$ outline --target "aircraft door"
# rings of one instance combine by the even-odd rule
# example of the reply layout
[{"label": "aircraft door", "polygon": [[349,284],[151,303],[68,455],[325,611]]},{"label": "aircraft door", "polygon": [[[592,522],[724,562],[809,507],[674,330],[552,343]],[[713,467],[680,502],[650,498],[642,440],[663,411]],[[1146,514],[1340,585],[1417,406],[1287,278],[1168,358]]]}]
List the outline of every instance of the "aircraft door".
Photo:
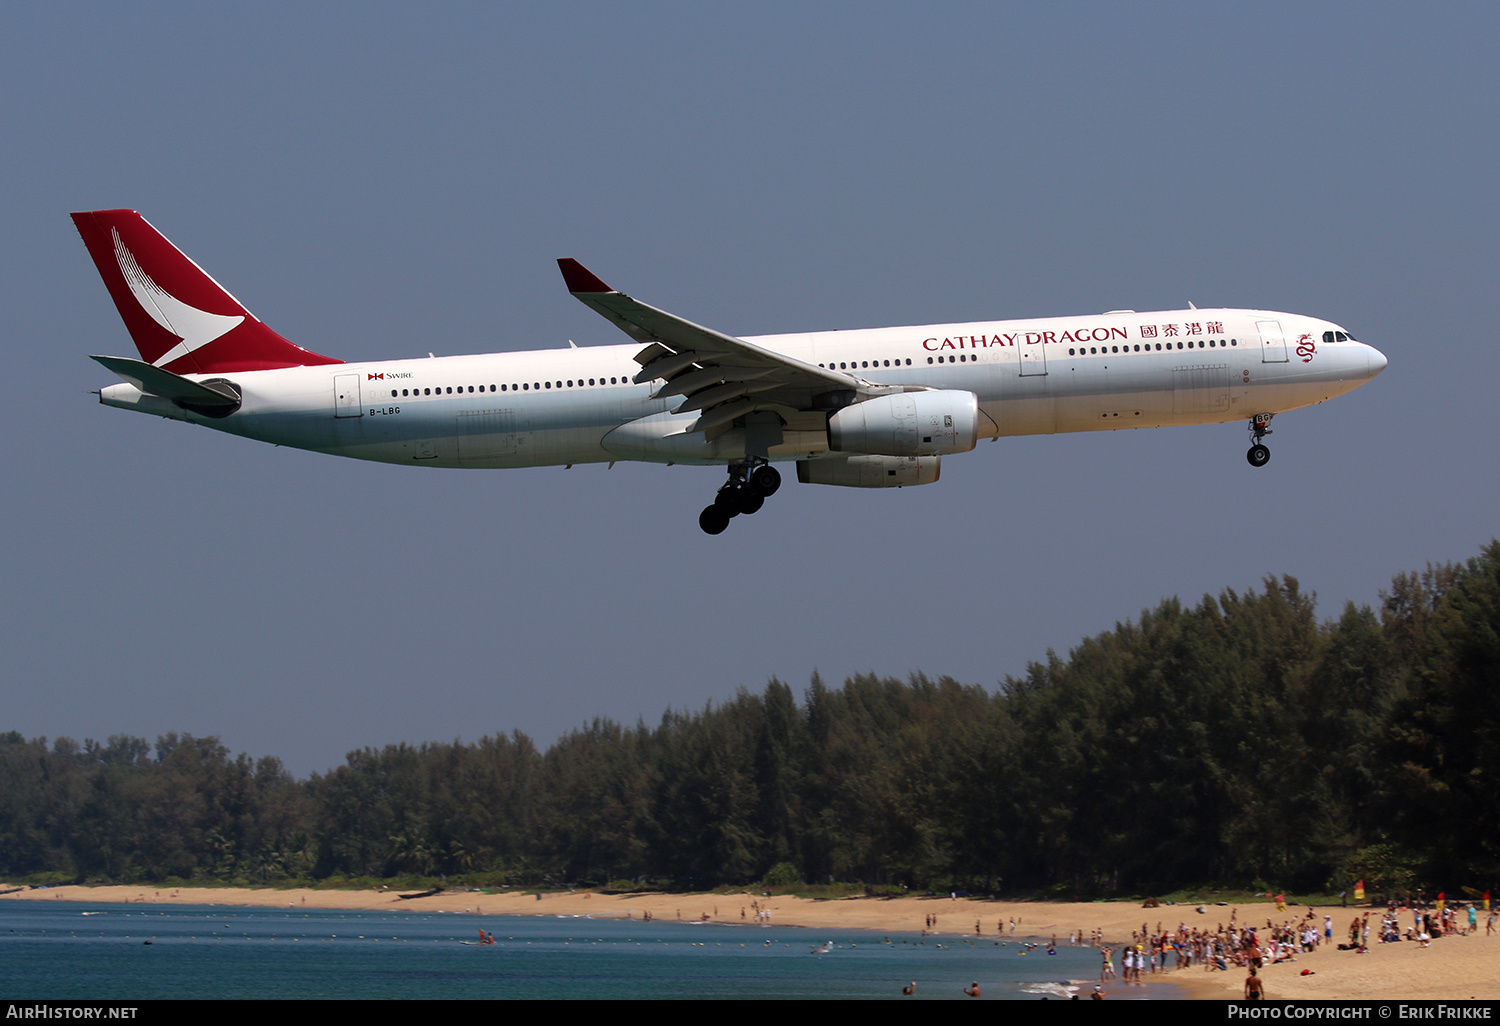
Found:
[{"label": "aircraft door", "polygon": [[1278,320],[1263,320],[1255,322],[1260,336],[1263,363],[1285,363],[1289,360],[1284,333]]},{"label": "aircraft door", "polygon": [[363,415],[363,408],[361,404],[359,374],[339,374],[334,377],[335,416],[339,418],[350,417],[358,417]]},{"label": "aircraft door", "polygon": [[1045,342],[1039,340],[1034,343],[1028,343],[1024,341],[1017,347],[1019,354],[1020,376],[1041,376],[1047,374],[1045,346]]}]

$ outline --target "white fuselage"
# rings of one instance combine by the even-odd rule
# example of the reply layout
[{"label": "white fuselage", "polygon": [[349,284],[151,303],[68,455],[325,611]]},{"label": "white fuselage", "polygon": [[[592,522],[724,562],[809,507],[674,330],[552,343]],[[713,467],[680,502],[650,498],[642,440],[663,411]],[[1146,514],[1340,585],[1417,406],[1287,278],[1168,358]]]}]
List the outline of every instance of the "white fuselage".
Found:
[{"label": "white fuselage", "polygon": [[[915,385],[974,392],[982,412],[981,435],[998,436],[1228,422],[1308,406],[1350,391],[1384,369],[1385,357],[1325,320],[1268,311],[1220,309],[1138,313],[777,335],[745,339],[765,349],[881,384]],[[724,464],[744,456],[743,432],[730,432],[711,441],[689,430],[697,414],[670,415],[682,396],[650,398],[660,382],[633,383],[641,342],[622,345],[316,366],[187,377],[230,380],[241,392],[241,408],[223,419],[200,416],[125,383],[101,389],[103,403],[179,419],[276,444],[375,461],[447,467],[500,468],[626,460]],[[827,453],[826,414],[802,412],[787,417],[785,440],[770,456],[783,459]]]}]

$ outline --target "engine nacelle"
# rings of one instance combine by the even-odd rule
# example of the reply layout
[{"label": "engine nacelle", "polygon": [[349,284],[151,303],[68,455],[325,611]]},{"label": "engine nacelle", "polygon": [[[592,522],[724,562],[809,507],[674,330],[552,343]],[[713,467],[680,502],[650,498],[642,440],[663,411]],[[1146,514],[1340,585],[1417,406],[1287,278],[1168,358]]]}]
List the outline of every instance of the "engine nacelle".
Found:
[{"label": "engine nacelle", "polygon": [[881,396],[850,405],[829,417],[829,446],[832,451],[898,456],[928,456],[969,451],[977,444],[980,415],[977,396],[971,392],[959,390],[932,390]]},{"label": "engine nacelle", "polygon": [[940,475],[940,456],[912,456],[859,455],[847,457],[834,457],[797,461],[798,482],[849,487],[870,488],[900,487],[937,482]]}]

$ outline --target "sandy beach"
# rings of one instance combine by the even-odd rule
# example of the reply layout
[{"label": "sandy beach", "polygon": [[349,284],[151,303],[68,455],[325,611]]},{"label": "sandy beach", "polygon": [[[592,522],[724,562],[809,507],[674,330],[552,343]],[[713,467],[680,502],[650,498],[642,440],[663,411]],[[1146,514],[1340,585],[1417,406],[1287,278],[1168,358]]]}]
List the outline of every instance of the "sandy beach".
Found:
[{"label": "sandy beach", "polygon": [[[826,900],[734,894],[600,894],[588,892],[493,894],[457,891],[403,901],[394,891],[220,888],[155,889],[137,886],[63,887],[0,895],[0,900],[130,902],[378,910],[439,911],[485,915],[607,915],[668,922],[703,918],[723,922],[754,921],[753,901],[759,900],[775,925],[882,932],[919,932],[930,915],[937,915],[937,935],[974,937],[977,919],[981,936],[994,939],[998,924],[1018,920],[1015,937],[1054,937],[1064,945],[1072,933],[1084,938],[1101,929],[1106,942],[1120,943],[1141,927],[1212,926],[1228,919],[1230,908],[1211,906],[1200,916],[1190,904],[1147,909],[1125,902],[1068,903],[983,901],[942,897],[860,898]],[[1326,945],[1291,962],[1266,967],[1261,972],[1269,999],[1500,999],[1500,936],[1486,937],[1481,927],[1475,935],[1441,937],[1427,949],[1410,942],[1374,945],[1368,953],[1342,952]],[[1209,973],[1197,967],[1154,978],[1181,987],[1190,998],[1225,1000],[1243,996],[1243,970]],[[1282,922],[1305,907],[1278,914],[1271,903],[1237,905],[1242,923]],[[1333,915],[1337,935],[1353,912],[1333,905],[1316,911]],[[1124,989],[1117,980],[1107,990]]]}]

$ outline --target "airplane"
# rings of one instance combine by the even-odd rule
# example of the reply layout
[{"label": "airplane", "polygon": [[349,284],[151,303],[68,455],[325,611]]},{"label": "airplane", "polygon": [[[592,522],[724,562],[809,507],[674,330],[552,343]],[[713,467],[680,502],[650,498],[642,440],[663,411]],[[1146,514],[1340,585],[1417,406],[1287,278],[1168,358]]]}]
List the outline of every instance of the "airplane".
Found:
[{"label": "airplane", "polygon": [[285,446],[379,462],[445,468],[504,468],[626,461],[727,467],[728,478],[698,519],[703,532],[721,534],[734,516],[754,514],[782,483],[775,462],[794,461],[799,483],[864,488],[918,486],[938,481],[942,457],[973,450],[979,438],[1246,421],[1251,435],[1248,463],[1262,468],[1271,456],[1265,441],[1273,415],[1326,401],[1362,385],[1386,368],[1385,356],[1330,320],[1252,309],[1116,310],[1096,315],[735,337],[687,321],[611,288],[573,258],[557,261],[567,290],[633,340],[621,345],[351,363],[303,349],[270,329],[134,210],[76,212],[71,216],[141,356],[93,358],[124,381],[99,389],[99,402]]}]

